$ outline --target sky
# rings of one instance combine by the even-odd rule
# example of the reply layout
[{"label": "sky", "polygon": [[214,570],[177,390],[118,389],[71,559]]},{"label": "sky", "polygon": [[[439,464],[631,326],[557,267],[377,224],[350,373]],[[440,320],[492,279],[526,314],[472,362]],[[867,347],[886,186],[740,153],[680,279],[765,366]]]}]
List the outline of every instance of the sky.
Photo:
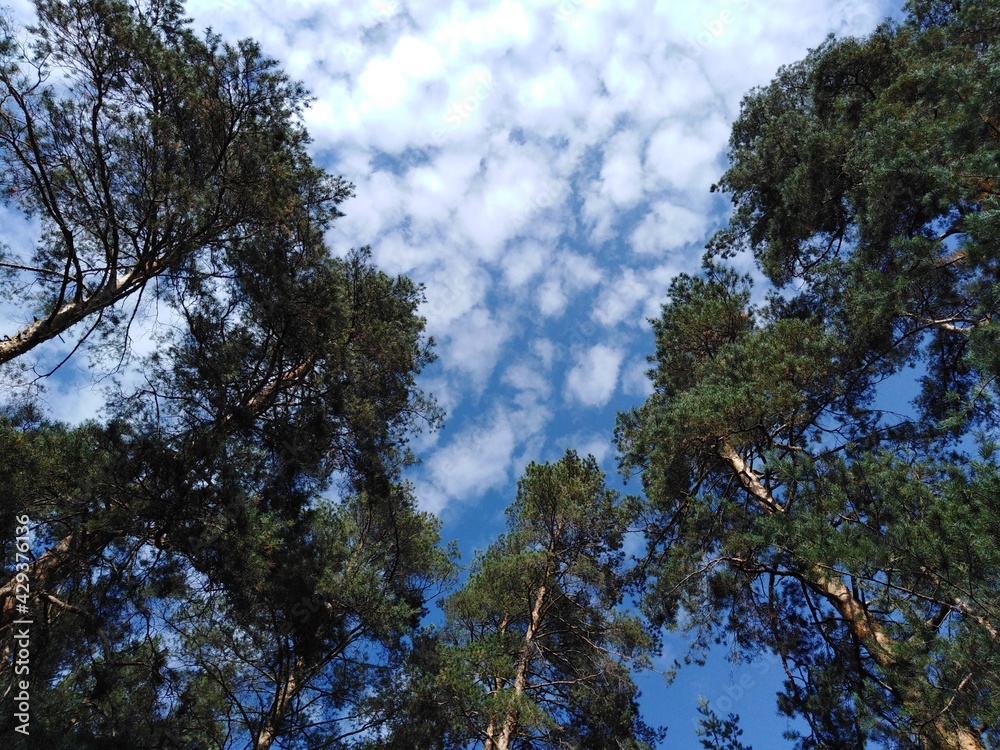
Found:
[{"label": "sky", "polygon": [[[186,7],[196,27],[210,26],[228,40],[251,36],[316,98],[304,116],[318,164],[356,184],[356,193],[328,238],[335,253],[370,244],[375,261],[387,272],[407,275],[426,286],[425,318],[439,358],[420,379],[447,412],[446,426],[413,442],[422,464],[410,474],[421,507],[442,517],[444,539],[457,539],[467,562],[503,529],[503,511],[527,462],[555,460],[568,448],[595,455],[618,488],[612,435],[616,413],[639,405],[651,390],[645,375],[653,343],[648,318],[657,315],[673,276],[698,270],[705,240],[727,220],[728,198],[709,191],[725,169],[727,137],[745,91],[770,81],[781,65],[794,62],[830,35],[865,35],[898,6],[896,2],[848,0],[708,0],[698,3],[639,0],[192,0]],[[690,667],[666,690],[656,675],[641,680],[651,721],[670,724],[667,747],[700,748],[690,726],[698,694],[710,699],[719,710],[742,713],[748,737],[759,748],[781,746],[785,722],[774,718],[774,693],[780,683],[781,663],[731,664],[719,653],[706,668]],[[54,414],[70,421],[84,417],[102,398],[68,371],[49,387],[47,400]],[[670,639],[664,665],[683,645]]]},{"label": "sky", "polygon": [[864,34],[890,11],[886,3],[831,0],[812,2],[717,0],[701,3],[578,0],[471,2],[380,0],[351,2],[199,0],[186,6],[197,26],[210,25],[228,39],[251,35],[316,97],[305,116],[318,163],[357,186],[329,240],[336,253],[368,244],[383,270],[407,275],[426,286],[425,318],[440,358],[421,381],[448,412],[446,427],[414,444],[424,463],[413,476],[422,506],[456,527],[500,509],[489,500],[507,494],[527,461],[554,459],[570,446],[614,467],[611,435],[616,411],[638,404],[650,391],[645,375],[652,343],[647,317],[656,316],[672,276],[698,270],[703,244],[726,217],[728,198],[708,191],[724,170],[728,132],[746,90],[770,81],[779,66],[799,59],[829,33]]}]

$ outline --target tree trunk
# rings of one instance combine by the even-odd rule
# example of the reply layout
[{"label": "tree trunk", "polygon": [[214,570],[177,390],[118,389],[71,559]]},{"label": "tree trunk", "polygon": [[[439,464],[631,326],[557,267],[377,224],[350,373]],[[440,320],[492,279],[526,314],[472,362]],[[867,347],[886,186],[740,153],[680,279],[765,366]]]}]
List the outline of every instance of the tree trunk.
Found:
[{"label": "tree trunk", "polygon": [[171,249],[168,253],[143,267],[137,266],[119,280],[111,280],[88,297],[63,304],[44,318],[31,323],[9,338],[0,341],[0,365],[25,353],[36,346],[58,336],[86,318],[122,300],[145,285],[150,280],[166,269],[167,265],[182,254],[183,245]]},{"label": "tree trunk", "polygon": [[[519,659],[514,681],[514,694],[518,699],[525,693],[531,660],[531,652],[534,646],[533,642],[541,627],[542,611],[547,591],[548,567],[546,567],[542,581],[536,593],[521,653]],[[506,714],[499,737],[486,746],[485,750],[509,750],[510,746],[518,727],[519,717],[519,712],[516,707]]]},{"label": "tree trunk", "polygon": [[267,718],[254,744],[254,750],[269,750],[274,741],[291,704],[301,687],[306,664],[303,657],[298,656],[293,664],[285,681],[278,688]]},{"label": "tree trunk", "polygon": [[[864,602],[860,601],[839,575],[832,574],[830,570],[817,565],[802,573],[801,581],[828,601],[845,620],[853,636],[866,650],[878,666],[884,670],[898,667],[900,663],[895,653],[897,644],[886,634],[879,621],[873,617]],[[786,510],[770,493],[757,476],[732,445],[724,441],[718,448],[718,453],[732,468],[745,491],[749,493],[767,514],[782,513]],[[932,728],[925,737],[933,750],[985,750],[985,746],[979,737],[960,727],[950,727],[938,716],[927,725]],[[906,687],[889,683],[889,687],[904,704],[914,702],[913,694]]]}]

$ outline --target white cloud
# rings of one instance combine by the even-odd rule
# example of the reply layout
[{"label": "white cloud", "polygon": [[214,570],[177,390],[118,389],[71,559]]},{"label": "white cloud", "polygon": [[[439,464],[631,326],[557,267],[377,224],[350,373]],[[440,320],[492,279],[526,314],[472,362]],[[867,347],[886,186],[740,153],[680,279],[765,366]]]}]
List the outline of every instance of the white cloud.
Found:
[{"label": "white cloud", "polygon": [[477,423],[465,427],[449,442],[434,452],[426,462],[421,475],[416,482],[418,497],[424,509],[434,512],[441,512],[454,502],[472,504],[489,491],[508,484],[512,479],[512,470],[520,468],[526,457],[516,449],[533,444],[552,416],[544,407],[515,408],[505,405],[494,410]]},{"label": "white cloud", "polygon": [[591,288],[601,280],[602,272],[593,259],[568,250],[561,250],[555,256],[545,275],[544,281],[539,286],[536,299],[539,312],[546,317],[558,317],[564,312],[570,298],[582,290]]},{"label": "white cloud", "polygon": [[633,250],[641,254],[661,254],[695,243],[702,245],[707,241],[708,219],[705,213],[700,213],[667,201],[661,201],[652,205],[651,209],[631,234],[630,243]]},{"label": "white cloud", "polygon": [[641,54],[633,54],[618,48],[605,64],[601,77],[602,83],[616,102],[625,109],[637,103],[647,96],[655,84],[648,63]]},{"label": "white cloud", "polygon": [[450,501],[457,500],[466,504],[476,500],[489,490],[500,486],[508,481],[512,456],[517,440],[513,427],[508,420],[498,416],[491,424],[473,428],[464,432],[460,437],[432,454],[426,463],[425,477],[417,486],[424,491],[417,494],[424,508],[433,512],[440,512]]},{"label": "white cloud", "polygon": [[622,390],[627,395],[643,399],[649,396],[653,391],[653,386],[647,374],[654,365],[642,359],[638,359],[625,364],[622,369]]},{"label": "white cloud", "polygon": [[452,328],[460,324],[471,311],[477,308],[481,309],[491,282],[489,276],[482,266],[467,258],[457,258],[445,255],[432,269],[422,266],[415,270],[413,275],[426,284],[426,303],[422,310],[427,319],[429,332],[436,336],[447,336]]},{"label": "white cloud", "polygon": [[545,373],[540,371],[526,362],[521,362],[508,368],[504,376],[504,381],[519,391],[530,393],[539,397],[546,397],[550,389],[550,385]]},{"label": "white cloud", "polygon": [[621,211],[634,205],[642,196],[642,168],[640,160],[641,144],[638,134],[631,132],[624,132],[614,137],[604,148],[600,173],[598,178],[592,181],[586,194],[582,213],[591,225],[589,240],[598,245],[612,237],[612,228]]},{"label": "white cloud", "polygon": [[[533,36],[535,23],[522,4],[508,0],[503,0],[491,10],[482,14],[470,13],[469,9],[461,5],[453,6],[451,17],[437,16],[436,21],[441,21],[433,33],[434,42],[447,50],[450,55],[457,56],[463,52],[502,53],[512,46],[525,44]],[[414,6],[433,6],[435,3],[415,3]],[[418,10],[416,14],[418,18],[423,14]]]},{"label": "white cloud", "polygon": [[566,381],[566,392],[571,398],[587,406],[599,407],[604,405],[611,398],[617,383],[619,370],[624,354],[622,350],[603,344],[597,344],[579,355],[576,364],[568,374]]},{"label": "white cloud", "polygon": [[671,122],[660,127],[651,138],[645,156],[647,176],[650,187],[657,188],[668,187],[683,193],[695,195],[706,193],[720,171],[716,163],[724,148],[729,131],[728,127],[719,117],[706,122],[692,123]]},{"label": "white cloud", "polygon": [[[539,158],[532,158],[521,149],[506,148],[496,153],[483,174],[481,181],[465,196],[465,205],[457,219],[457,224],[469,238],[470,248],[479,253],[488,261],[495,261],[498,257],[504,242],[513,237],[520,224],[527,216],[525,197],[534,195],[538,185],[550,179]],[[554,200],[551,196],[535,199],[535,204],[543,204]]]},{"label": "white cloud", "polygon": [[378,171],[359,175],[346,175],[356,185],[357,197],[347,202],[342,208],[346,216],[338,220],[337,235],[349,238],[352,245],[360,245],[372,243],[380,232],[384,232],[397,226],[406,218],[405,192],[399,178],[387,171]]},{"label": "white cloud", "polygon": [[441,54],[433,45],[422,39],[408,35],[402,37],[396,42],[392,55],[393,62],[404,75],[419,80],[429,78],[440,72],[444,64]]},{"label": "white cloud", "polygon": [[545,317],[552,317],[561,314],[568,303],[568,296],[558,278],[549,277],[539,287],[536,299],[539,312]]},{"label": "white cloud", "polygon": [[541,110],[550,116],[553,111],[560,111],[579,98],[579,80],[565,65],[557,65],[551,69],[541,72],[529,78],[520,84],[517,95],[518,101],[522,108],[529,110]]},{"label": "white cloud", "polygon": [[659,294],[658,289],[654,292],[646,278],[642,276],[641,272],[631,268],[626,268],[618,275],[604,284],[596,305],[591,315],[594,320],[606,326],[615,326],[623,322],[634,322],[633,310],[652,294]]},{"label": "white cloud", "polygon": [[584,457],[589,455],[594,457],[599,465],[603,465],[611,455],[613,447],[611,435],[603,432],[591,432],[589,433],[577,433],[566,439],[566,445],[577,452],[579,456]]},{"label": "white cloud", "polygon": [[543,408],[551,392],[551,382],[543,362],[539,362],[529,359],[525,359],[508,367],[503,376],[503,382],[515,390],[514,402],[522,409]]},{"label": "white cloud", "polygon": [[493,371],[503,346],[511,334],[511,329],[507,324],[498,320],[486,310],[477,307],[468,314],[457,320],[455,325],[450,329],[447,340],[442,347],[442,357],[445,367],[458,370],[470,377],[472,385],[478,389],[482,387]]},{"label": "white cloud", "polygon": [[54,419],[69,424],[75,424],[97,417],[103,410],[106,400],[106,395],[103,388],[84,384],[90,380],[90,373],[74,377],[69,375],[77,384],[70,382],[60,382],[57,388],[47,388],[40,399]]},{"label": "white cloud", "polygon": [[472,149],[457,149],[439,153],[430,163],[413,168],[405,175],[409,216],[418,224],[429,224],[428,228],[439,232],[447,228],[454,213],[458,211],[471,184],[479,173],[481,155]]},{"label": "white cloud", "polygon": [[542,272],[549,254],[548,248],[533,239],[520,242],[508,249],[503,266],[503,272],[508,285],[513,288],[521,287]]},{"label": "white cloud", "polygon": [[393,107],[403,102],[408,92],[408,82],[397,64],[389,58],[377,57],[369,62],[358,79],[362,111],[368,107],[383,109]]}]

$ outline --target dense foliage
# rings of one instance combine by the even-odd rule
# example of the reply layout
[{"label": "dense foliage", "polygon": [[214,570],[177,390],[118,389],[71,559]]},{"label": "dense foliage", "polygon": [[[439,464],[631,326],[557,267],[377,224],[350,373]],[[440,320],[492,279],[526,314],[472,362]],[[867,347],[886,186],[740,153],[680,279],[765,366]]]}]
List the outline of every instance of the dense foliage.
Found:
[{"label": "dense foliage", "polygon": [[31,736],[12,732],[18,721],[10,710],[0,715],[0,730],[26,748],[333,747],[379,720],[367,689],[401,655],[404,639],[418,623],[428,593],[450,576],[449,555],[438,544],[437,521],[418,511],[400,472],[411,459],[405,444],[411,432],[439,417],[413,380],[431,357],[417,308],[423,296],[409,280],[381,274],[362,250],[336,260],[322,238],[350,187],[313,166],[298,117],[305,95],[248,41],[231,48],[211,35],[199,40],[182,21],[178,2],[37,2],[38,23],[24,43],[5,28],[1,132],[8,200],[41,218],[41,237],[33,258],[5,255],[4,293],[34,306],[36,320],[2,343],[0,358],[13,361],[64,331],[82,340],[98,330],[125,356],[132,317],[142,318],[141,299],[153,296],[169,325],[159,327],[157,352],[138,364],[139,387],[123,385],[105,407],[105,422],[68,427],[43,418],[31,404],[8,406],[0,423],[0,512],[6,529],[21,515],[30,518],[32,557],[19,572],[30,581],[30,596],[17,586],[13,535],[0,542],[5,575],[0,592],[4,649],[0,677],[12,686],[14,620],[31,613]]},{"label": "dense foliage", "polygon": [[[335,257],[323,239],[353,187],[313,165],[300,116],[307,96],[248,40],[233,45],[192,31],[177,0],[36,0],[37,24],[26,30],[0,20],[0,183],[8,209],[25,213],[39,228],[36,246],[2,248],[0,294],[20,318],[0,344],[4,378],[22,379],[86,350],[97,367],[119,371],[99,421],[63,425],[27,398],[0,405],[0,528],[30,528],[30,555],[17,566],[18,535],[0,536],[0,687],[15,693],[19,619],[31,618],[31,734],[18,733],[16,712],[0,711],[0,732],[24,748],[361,748],[368,750],[650,749],[664,736],[641,718],[631,669],[649,667],[663,626],[693,633],[695,661],[716,639],[729,638],[747,655],[778,654],[787,676],[776,706],[806,729],[792,738],[800,749],[979,750],[1000,746],[1000,321],[1000,48],[1000,9],[995,2],[912,0],[904,18],[863,39],[831,39],[745,98],[730,141],[730,165],[717,187],[733,197],[733,218],[712,238],[702,274],[675,278],[655,327],[654,394],[620,419],[616,434],[624,473],[641,476],[642,497],[622,497],[607,488],[596,461],[569,451],[557,462],[527,466],[501,535],[475,558],[458,587],[452,549],[440,544],[437,519],[419,511],[405,472],[411,435],[441,418],[416,381],[433,357],[413,282],[381,273],[365,249]],[[709,750],[746,750],[737,718],[701,705],[699,738]],[[761,296],[732,263],[754,261],[770,290]],[[155,352],[141,356],[132,345],[137,325],[154,331]],[[424,623],[428,600],[445,591],[439,623]],[[646,536],[637,560],[622,551],[636,528]]]},{"label": "dense foliage", "polygon": [[442,602],[446,620],[441,628],[429,632],[420,643],[407,681],[416,696],[400,713],[388,742],[380,747],[482,747],[487,750],[583,748],[637,750],[651,749],[659,734],[639,718],[629,667],[646,661],[653,643],[636,618],[615,611],[621,600],[624,556],[620,549],[633,509],[604,485],[604,476],[593,457],[583,460],[571,451],[555,464],[530,464],[519,483],[515,502],[507,510],[508,530],[477,558],[466,583]]},{"label": "dense foliage", "polygon": [[[903,24],[885,26],[865,40],[831,40],[746,97],[731,138],[730,165],[719,186],[733,196],[733,221],[713,239],[703,276],[676,278],[656,326],[655,392],[641,408],[621,417],[618,434],[627,471],[640,472],[649,504],[645,605],[654,622],[692,627],[705,640],[725,630],[748,651],[771,650],[783,658],[788,676],[779,707],[809,722],[799,747],[986,748],[1000,742],[1000,619],[1000,474],[997,470],[1000,272],[1000,195],[994,183],[1000,150],[1000,111],[995,95],[1000,79],[1000,8],[989,2],[915,2]],[[777,289],[764,304],[753,304],[750,282],[723,264],[726,257],[748,250]],[[897,391],[906,387],[910,367],[920,376],[912,407],[901,407]]]}]

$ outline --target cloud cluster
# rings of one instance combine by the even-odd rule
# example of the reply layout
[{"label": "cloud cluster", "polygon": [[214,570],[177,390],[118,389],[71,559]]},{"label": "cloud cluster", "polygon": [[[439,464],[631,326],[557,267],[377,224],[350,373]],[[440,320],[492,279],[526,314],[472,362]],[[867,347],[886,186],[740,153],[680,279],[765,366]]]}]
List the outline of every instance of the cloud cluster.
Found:
[{"label": "cloud cluster", "polygon": [[486,492],[505,491],[535,450],[550,455],[581,435],[599,434],[613,419],[613,410],[648,393],[643,356],[653,348],[645,318],[656,315],[672,275],[697,269],[704,240],[725,219],[726,201],[707,192],[724,168],[728,129],[746,89],[770,81],[779,65],[799,59],[829,33],[867,33],[891,8],[886,1],[818,0],[807,8],[794,1],[709,0],[696,5],[657,0],[368,0],[355,2],[320,0],[191,0],[186,9],[198,27],[211,27],[228,39],[251,36],[294,77],[302,80],[316,98],[304,116],[319,163],[357,184],[357,195],[328,239],[336,252],[370,243],[381,266],[426,284],[425,316],[441,356],[423,381],[450,410],[447,430],[422,444],[426,461],[414,477],[426,508],[472,507]]}]

